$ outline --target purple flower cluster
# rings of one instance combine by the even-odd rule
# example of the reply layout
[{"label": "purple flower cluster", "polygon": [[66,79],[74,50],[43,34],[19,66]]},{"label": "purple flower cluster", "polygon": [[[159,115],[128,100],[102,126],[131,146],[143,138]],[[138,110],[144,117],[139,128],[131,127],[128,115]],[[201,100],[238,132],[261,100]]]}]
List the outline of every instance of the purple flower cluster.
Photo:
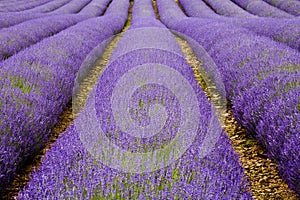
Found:
[{"label": "purple flower cluster", "polygon": [[[220,17],[214,13],[212,9],[217,13],[223,16],[232,17],[236,17],[251,18],[256,15],[266,17],[273,17],[292,18],[293,16],[266,3],[267,2],[259,1],[244,0],[240,1],[236,0],[233,2],[229,0],[221,1],[205,0],[201,1],[189,0],[178,0],[183,6],[185,11],[189,16],[204,17],[215,17],[213,18]],[[205,1],[208,5],[203,2]]]},{"label": "purple flower cluster", "polygon": [[255,17],[243,9],[236,5],[236,4],[229,0],[203,0],[212,7],[216,12],[217,13],[224,16],[237,17],[245,17],[249,18],[250,17]]},{"label": "purple flower cluster", "polygon": [[[143,19],[148,19],[149,23],[151,20],[157,22],[157,20],[152,20],[156,18],[156,16],[152,7],[152,4],[149,3],[149,0],[143,1],[145,2],[139,1],[135,2],[135,6],[133,7],[133,11],[131,12],[135,13],[132,15],[132,24],[135,25],[137,21],[138,22],[143,22],[142,18]],[[160,27],[164,27],[163,26],[160,22],[156,24],[160,24]],[[131,28],[133,28],[132,26]]]},{"label": "purple flower cluster", "polygon": [[[105,10],[106,6],[109,2],[108,0],[102,1],[93,0],[85,6],[83,7],[84,2],[72,2],[68,3],[69,1],[52,1],[42,6],[20,12],[12,13],[0,13],[0,29],[5,28],[19,24],[26,21],[35,19],[43,17],[49,17],[54,16],[58,14],[73,14],[77,12],[82,15],[84,15],[87,17],[93,17],[101,15]],[[55,8],[61,7],[59,10]],[[33,31],[35,30],[30,30]]]},{"label": "purple flower cluster", "polygon": [[67,14],[65,15],[59,15],[44,17],[32,20],[27,21],[17,25],[7,28],[0,30],[0,46],[2,47],[0,50],[0,62],[15,54],[23,49],[40,41],[43,39],[53,35],[83,20],[87,19],[87,16],[81,15]]},{"label": "purple flower cluster", "polygon": [[71,1],[65,5],[62,6],[55,10],[50,13],[52,14],[64,14],[77,13],[91,1],[92,0],[73,0]]},{"label": "purple flower cluster", "polygon": [[[89,115],[88,106],[91,102],[92,94],[88,99],[85,108],[75,121],[57,141],[47,153],[40,168],[33,173],[28,185],[19,194],[19,199],[34,199],[39,198],[68,199],[72,198],[79,199],[251,199],[251,195],[247,188],[248,182],[239,161],[238,155],[234,153],[229,139],[223,131],[211,153],[203,159],[200,155],[202,143],[210,125],[221,126],[218,121],[214,124],[210,124],[210,120],[213,114],[213,110],[204,93],[195,80],[193,72],[183,56],[180,47],[171,33],[155,18],[151,1],[136,1],[133,10],[133,23],[129,30],[124,34],[111,57],[110,63],[105,69],[92,93],[95,93],[95,109],[100,119],[100,125],[105,132],[110,141],[128,151],[135,152],[148,152],[164,146],[173,139],[178,131],[174,126],[185,119],[180,119],[181,107],[178,96],[164,86],[154,83],[141,86],[132,94],[129,107],[132,119],[142,126],[149,123],[149,112],[151,105],[160,102],[165,108],[168,115],[166,122],[162,130],[158,135],[140,139],[129,135],[121,130],[113,116],[110,99],[118,81],[124,76],[138,66],[149,65],[163,65],[179,72],[190,84],[197,96],[197,103],[200,109],[197,133],[194,141],[184,154],[170,165],[151,172],[137,173],[127,173],[105,165],[94,157],[85,147],[76,124],[84,119],[83,115]],[[178,81],[169,79],[172,83]],[[89,131],[93,131],[91,127]]]},{"label": "purple flower cluster", "polygon": [[5,3],[5,5],[0,7],[0,12],[16,12],[21,11],[35,7],[46,3],[50,1],[51,0],[38,0],[36,1],[29,1],[23,2],[23,1],[16,3],[15,2],[9,3]]},{"label": "purple flower cluster", "polygon": [[72,0],[53,0],[43,5],[35,7],[34,8],[25,10],[24,12],[41,13],[51,12],[52,11],[58,9],[58,8],[63,6],[71,1]]},{"label": "purple flower cluster", "polygon": [[255,15],[263,17],[285,18],[291,18],[294,16],[288,13],[270,5],[262,0],[231,0],[249,12]]},{"label": "purple flower cluster", "polygon": [[266,2],[274,6],[291,14],[296,16],[300,16],[300,2],[296,0],[263,0]]},{"label": "purple flower cluster", "polygon": [[238,121],[248,129],[258,140],[262,142],[268,151],[268,156],[276,160],[280,167],[280,173],[282,177],[286,179],[287,183],[299,194],[300,190],[299,180],[300,176],[299,169],[299,165],[300,161],[299,156],[300,145],[299,136],[300,131],[299,122],[300,112],[299,108],[300,102],[300,79],[299,66],[297,72],[290,72],[290,70],[286,69],[288,71],[273,72],[259,80],[255,80],[252,86],[243,91],[241,95],[237,95],[233,100],[233,111]]},{"label": "purple flower cluster", "polygon": [[[217,65],[221,73],[226,88],[227,98],[231,101],[234,114],[237,120],[267,148],[270,158],[275,159],[279,165],[282,177],[286,180],[290,187],[300,194],[299,186],[300,174],[299,170],[300,166],[299,154],[300,142],[299,116],[300,112],[299,107],[299,94],[300,76],[299,72],[300,60],[300,55],[298,51],[280,43],[272,41],[270,38],[259,36],[248,30],[223,21],[211,19],[189,18],[183,17],[179,20],[171,16],[176,15],[178,11],[174,6],[175,4],[172,0],[166,1],[159,0],[157,3],[161,19],[172,29],[190,37],[205,48],[211,56]],[[283,105],[286,101],[287,105]]]},{"label": "purple flower cluster", "polygon": [[[226,18],[216,14],[217,13],[210,13],[213,11],[201,1],[187,0],[180,0],[184,9],[188,16],[193,17],[197,17],[201,18],[206,17],[212,18],[216,20],[223,21],[234,24],[241,27],[246,28],[260,35],[268,36],[274,40],[284,43],[293,48],[300,50],[300,23],[299,19],[293,18],[294,19],[262,18],[263,17],[255,18]],[[230,12],[227,13],[229,16]]]},{"label": "purple flower cluster", "polygon": [[40,168],[32,174],[31,179],[28,184],[19,194],[19,199],[45,199],[49,198],[58,199],[72,198],[79,199],[173,199],[183,199],[252,199],[245,186],[247,182],[241,166],[237,165],[238,159],[237,155],[233,153],[229,139],[223,134],[216,146],[218,147],[207,157],[201,160],[197,156],[197,146],[197,142],[178,160],[171,166],[149,173],[137,174],[123,173],[106,166],[100,163],[89,154],[82,144],[75,128],[72,124],[57,141],[46,155]]},{"label": "purple flower cluster", "polygon": [[123,1],[115,0],[109,7],[106,14],[102,17],[94,18],[84,21],[36,44],[2,62],[0,69],[0,117],[1,121],[0,126],[0,191],[12,180],[21,165],[44,146],[49,136],[50,130],[54,126],[63,110],[71,99],[74,82],[77,72],[81,64],[90,51],[100,43],[117,33],[122,29],[127,17],[121,17],[126,15],[128,10],[128,5],[120,9],[120,4],[124,5]]},{"label": "purple flower cluster", "polygon": [[237,25],[248,29],[260,35],[263,35],[271,38],[276,41],[284,43],[293,48],[297,50],[300,50],[300,20],[295,18],[293,19],[277,19],[269,18],[249,19],[233,19],[227,20]]},{"label": "purple flower cluster", "polygon": [[80,14],[82,14],[90,16],[99,16],[104,12],[107,7],[107,6],[110,1],[111,0],[100,0],[102,1],[96,0],[92,0],[91,2],[82,9],[81,10],[79,13]]},{"label": "purple flower cluster", "polygon": [[0,44],[2,48],[0,51],[0,62],[15,54],[23,49],[59,32],[81,21],[85,20],[89,17],[95,17],[102,14],[106,8],[106,7],[109,2],[108,0],[99,2],[93,2],[89,4],[77,14],[66,14],[42,17],[34,20],[30,20],[14,26],[1,30],[0,35]]},{"label": "purple flower cluster", "polygon": [[157,4],[157,8],[164,11],[163,15],[160,14],[162,13],[159,13],[160,17],[160,21],[162,21],[168,28],[172,27],[179,21],[183,19],[188,19],[188,18],[182,11],[173,1],[167,0],[168,3],[161,3]]},{"label": "purple flower cluster", "polygon": [[34,19],[42,17],[46,16],[45,15],[40,13],[33,13],[19,12],[17,13],[0,13],[0,31],[3,27],[4,28],[18,24],[28,20]]},{"label": "purple flower cluster", "polygon": [[[288,93],[286,93],[283,95],[275,97],[271,104],[267,104],[266,112],[261,115],[262,120],[259,121],[256,130],[260,133],[261,137],[271,137],[264,133],[272,133],[272,138],[268,139],[267,148],[272,148],[272,151],[268,152],[272,155],[269,156],[276,158],[279,154],[284,159],[278,159],[278,161],[280,166],[287,166],[284,168],[290,168],[290,170],[286,170],[282,169],[280,172],[282,176],[286,179],[289,185],[293,186],[293,189],[299,194],[300,189],[299,178],[299,165],[300,161],[299,154],[300,150],[299,139],[299,134],[300,126],[299,128],[300,114],[299,116],[300,108],[300,97],[299,93],[300,89],[299,87],[291,89]],[[299,79],[299,73],[298,75],[298,81]],[[268,114],[272,112],[272,115]]]},{"label": "purple flower cluster", "polygon": [[211,17],[215,18],[220,16],[216,13],[206,5],[203,1],[187,0],[179,0],[179,2],[182,6],[185,12],[188,16],[199,17],[204,18],[209,17],[207,18]]}]

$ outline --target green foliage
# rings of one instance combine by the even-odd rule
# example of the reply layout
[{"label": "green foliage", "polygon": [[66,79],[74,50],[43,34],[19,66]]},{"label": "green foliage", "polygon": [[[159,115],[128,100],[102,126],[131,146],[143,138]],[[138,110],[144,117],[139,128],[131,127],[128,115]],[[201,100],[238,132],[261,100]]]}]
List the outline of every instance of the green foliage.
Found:
[{"label": "green foliage", "polygon": [[18,77],[14,76],[12,80],[12,86],[13,88],[17,88],[21,89],[22,93],[24,94],[28,94],[32,91],[33,85],[29,85],[26,80],[25,80],[20,77]]}]

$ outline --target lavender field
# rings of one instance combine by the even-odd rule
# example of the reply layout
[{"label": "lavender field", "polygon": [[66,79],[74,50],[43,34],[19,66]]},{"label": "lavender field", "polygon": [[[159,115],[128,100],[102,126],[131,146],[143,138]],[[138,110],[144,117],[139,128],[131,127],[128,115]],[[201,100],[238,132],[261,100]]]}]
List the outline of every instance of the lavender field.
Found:
[{"label": "lavender field", "polygon": [[90,0],[0,0],[0,199],[190,199],[216,200],[277,199],[300,199],[300,0]]}]

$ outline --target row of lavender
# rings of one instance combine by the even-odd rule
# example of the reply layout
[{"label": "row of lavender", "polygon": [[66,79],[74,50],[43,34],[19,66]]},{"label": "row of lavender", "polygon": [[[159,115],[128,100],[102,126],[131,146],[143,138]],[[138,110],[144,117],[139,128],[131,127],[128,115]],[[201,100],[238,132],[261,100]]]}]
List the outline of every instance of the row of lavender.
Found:
[{"label": "row of lavender", "polygon": [[96,46],[103,41],[121,31],[126,19],[127,8],[119,9],[121,1],[114,1],[109,7],[103,17],[99,17],[86,20],[38,43],[22,51],[1,63],[0,72],[0,114],[0,133],[1,137],[0,144],[0,191],[11,182],[19,168],[28,159],[38,152],[45,144],[50,135],[49,134],[51,129],[57,121],[59,116],[71,99],[72,90],[77,71],[88,53]]},{"label": "row of lavender", "polygon": [[53,35],[79,22],[87,19],[92,17],[96,17],[102,14],[106,8],[106,7],[110,0],[98,1],[94,1],[86,6],[77,14],[64,14],[38,18],[39,19],[30,20],[14,26],[0,30],[0,46],[2,47],[0,50],[0,62],[15,54],[23,49],[40,41],[45,38]]},{"label": "row of lavender", "polygon": [[[277,8],[261,0],[232,0],[234,1],[228,0],[201,0],[197,1],[190,0],[182,2],[185,4],[187,10],[193,10],[193,14],[202,15],[206,15],[215,16],[216,13],[224,16],[237,17],[248,17],[246,18],[258,16],[262,17],[283,18],[292,18],[300,15],[300,2],[295,0],[288,1],[282,2],[278,2],[275,4],[279,7]],[[203,9],[204,6],[205,8],[208,4],[212,9]],[[266,0],[269,1],[273,0]]]},{"label": "row of lavender", "polygon": [[24,12],[27,11],[25,12],[40,13],[47,13],[55,10],[67,4],[72,4],[72,1],[70,0],[54,0],[52,1],[51,1],[46,4],[29,9],[24,10]]},{"label": "row of lavender", "polygon": [[[225,21],[203,18],[189,18],[184,15],[176,4],[172,0],[168,1],[157,1],[160,16],[162,21],[171,29],[189,36],[206,49],[216,63],[222,76],[226,89],[228,99],[231,101],[234,115],[239,123],[241,124],[263,144],[268,151],[268,156],[273,159],[279,164],[281,176],[285,179],[290,187],[300,194],[300,160],[299,156],[300,148],[299,140],[300,136],[300,129],[299,125],[300,117],[300,86],[300,76],[299,72],[300,60],[300,55],[298,51],[289,47],[284,44],[276,42],[267,37],[257,35],[248,30]],[[191,44],[193,48],[193,42]]]},{"label": "row of lavender", "polygon": [[[300,50],[300,23],[299,19],[295,18],[290,19],[278,18],[266,18],[251,16],[239,7],[231,2],[231,4],[227,1],[218,2],[219,7],[215,6],[215,4],[208,4],[214,8],[214,11],[210,8],[202,1],[188,0],[179,0],[179,1],[183,7],[186,14],[191,17],[206,18],[212,18],[212,22],[213,21],[217,20],[235,24],[235,25],[246,28],[260,35],[264,35],[270,37],[274,40],[284,43],[295,49]],[[216,11],[217,13],[213,12]],[[300,15],[300,9],[299,12]]]},{"label": "row of lavender", "polygon": [[[231,0],[241,7],[249,12],[262,17],[285,17],[289,18],[293,16],[293,15],[298,16],[300,15],[300,9],[299,11],[300,6],[299,1],[295,0],[291,0],[284,3],[281,1],[276,1],[277,3],[276,2],[275,4],[275,0]],[[268,2],[273,2],[274,7],[266,2]],[[287,14],[290,13],[292,14]]]},{"label": "row of lavender", "polygon": [[257,1],[255,0],[233,0],[233,2],[234,2],[244,9],[253,14],[257,15],[261,17],[277,17],[290,18],[294,16],[289,14],[288,13],[270,5],[262,0]]},{"label": "row of lavender", "polygon": [[51,0],[37,0],[39,1],[35,1],[17,2],[18,3],[12,2],[8,3],[6,2],[5,4],[1,2],[0,3],[0,12],[11,12],[20,11],[28,9],[45,4]]},{"label": "row of lavender", "polygon": [[287,1],[283,0],[263,0],[266,2],[287,12],[296,16],[300,16],[300,2],[297,0],[291,0]]},{"label": "row of lavender", "polygon": [[[111,56],[109,64],[105,69],[90,95],[84,108],[75,121],[57,141],[47,153],[40,168],[33,173],[28,186],[19,193],[19,199],[35,199],[39,198],[68,199],[72,198],[79,199],[252,199],[248,187],[248,182],[239,161],[231,146],[230,140],[222,130],[218,121],[211,121],[214,113],[204,93],[195,80],[193,71],[186,61],[179,45],[169,30],[155,18],[151,0],[140,0],[135,2],[133,9],[132,25],[122,38]],[[89,146],[100,148],[104,145],[105,137],[125,151],[135,155],[148,154],[154,155],[157,149],[166,149],[182,144],[181,139],[178,144],[171,141],[176,140],[179,129],[183,131],[183,125],[190,120],[183,117],[182,113],[187,112],[184,108],[184,102],[191,102],[189,93],[184,93],[186,88],[179,93],[173,92],[171,85],[175,88],[181,88],[184,83],[188,83],[195,94],[196,104],[191,103],[190,116],[195,110],[199,116],[194,121],[197,126],[194,140],[182,155],[176,161],[166,164],[165,155],[163,160],[155,160],[153,165],[159,165],[157,169],[148,171],[146,167],[136,174],[136,170],[144,167],[139,163],[127,166],[127,156],[123,154],[116,158],[114,152],[107,154],[108,150],[103,152],[107,157],[98,158]],[[113,94],[122,78],[129,75],[128,79],[136,81],[135,85],[127,85],[133,90],[129,102],[130,117],[141,127],[151,124],[152,120],[162,120],[160,113],[152,118],[150,112],[155,104],[162,105],[167,113],[166,123],[161,130],[153,129],[158,134],[140,138],[130,135],[127,131],[122,129],[113,112]],[[212,126],[221,132],[210,154],[203,158],[201,154],[206,150],[200,148]],[[99,137],[99,142],[90,133],[95,131],[98,123],[105,134]],[[126,95],[117,94],[118,102],[127,101]],[[121,84],[121,91],[126,91],[126,84]],[[93,121],[93,114],[97,115],[99,121]],[[116,163],[122,161],[122,166],[116,167]],[[180,80],[176,74],[185,79],[186,82]],[[115,160],[108,165],[107,160]],[[85,136],[89,142],[85,145]],[[79,133],[82,131],[89,131],[86,133]],[[140,85],[139,80],[145,83]],[[160,79],[161,73],[165,74]],[[121,121],[126,121],[123,117]],[[80,126],[84,126],[81,131]]]},{"label": "row of lavender", "polygon": [[[46,4],[29,9],[18,12],[0,13],[0,29],[3,28],[12,26],[26,21],[43,17],[51,16],[56,15],[65,14],[84,13],[90,16],[93,15],[98,12],[95,8],[94,4],[98,4],[102,5],[102,1],[92,0],[93,1],[87,0],[71,0],[73,1],[67,0],[69,1],[63,0],[59,0],[57,1],[52,1]],[[85,7],[87,7],[90,9],[85,9]],[[91,11],[90,13],[86,11]]]},{"label": "row of lavender", "polygon": [[10,5],[6,3],[6,6],[1,9],[0,7],[0,13],[1,11],[5,13],[10,12],[17,13],[24,12],[28,13],[29,12],[39,12],[44,13],[52,11],[61,13],[68,12],[76,12],[82,7],[89,3],[92,0],[56,0],[54,1],[48,1],[45,3],[41,4],[42,0],[41,2],[37,1],[29,2],[25,2],[13,3]]}]

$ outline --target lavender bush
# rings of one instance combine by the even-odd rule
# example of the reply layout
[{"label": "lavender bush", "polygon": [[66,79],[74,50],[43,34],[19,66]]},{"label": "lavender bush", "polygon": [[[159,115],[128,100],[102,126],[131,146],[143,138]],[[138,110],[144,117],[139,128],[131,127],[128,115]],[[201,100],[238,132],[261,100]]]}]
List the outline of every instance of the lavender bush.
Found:
[{"label": "lavender bush", "polygon": [[296,16],[300,16],[300,2],[296,0],[263,0],[266,2],[274,6],[291,14]]},{"label": "lavender bush", "polygon": [[263,143],[268,151],[269,157],[274,158],[282,169],[280,171],[281,176],[287,180],[288,185],[299,194],[300,188],[299,181],[299,166],[300,160],[298,154],[300,149],[299,134],[299,101],[300,89],[299,91],[300,79],[299,66],[297,72],[289,72],[272,73],[261,80],[255,80],[255,84],[243,92],[242,95],[237,95],[233,101],[233,111],[238,121],[244,125],[250,131],[255,134],[256,138]]},{"label": "lavender bush", "polygon": [[[275,160],[279,164],[280,170],[282,176],[296,193],[300,195],[299,186],[300,172],[299,174],[300,163],[297,157],[300,144],[299,143],[300,131],[297,122],[300,112],[298,108],[286,108],[281,112],[273,112],[277,103],[289,102],[289,105],[299,105],[299,74],[300,58],[299,51],[265,37],[256,35],[246,29],[225,22],[215,21],[212,19],[200,19],[181,17],[181,19],[172,17],[177,15],[179,9],[172,0],[168,1],[158,0],[157,4],[162,21],[171,28],[192,38],[206,49],[216,63],[222,75],[228,97],[232,104],[234,114],[238,122],[244,125],[248,132],[252,134],[267,148],[269,157]],[[271,131],[276,127],[276,132]]]},{"label": "lavender bush", "polygon": [[43,13],[50,12],[59,8],[65,5],[71,1],[72,0],[54,0],[52,1],[51,1],[43,5],[39,6],[29,9],[23,12],[41,13]]},{"label": "lavender bush", "polygon": [[0,12],[14,12],[21,11],[35,7],[46,3],[50,1],[51,0],[39,0],[37,1],[30,1],[24,2],[12,3],[12,5],[10,5],[4,4],[7,6],[4,6],[0,7]]},{"label": "lavender bush", "polygon": [[[105,6],[108,4],[108,0],[103,1],[99,1],[93,0],[95,1],[92,1],[84,7],[82,9],[80,2],[67,4],[65,4],[69,2],[58,2],[52,1],[48,3],[51,5],[45,4],[42,8],[38,7],[24,11],[20,12],[12,13],[0,13],[0,31],[2,29],[1,28],[5,28],[19,24],[26,21],[35,19],[43,17],[49,17],[61,14],[71,14],[77,12],[78,10],[80,15],[81,14],[85,15],[89,17],[93,17],[98,16],[102,14],[106,8]],[[52,13],[53,6],[60,6],[64,5],[62,8],[55,10]],[[47,13],[42,13],[45,12]]]},{"label": "lavender bush", "polygon": [[249,13],[238,6],[229,0],[203,0],[207,3],[219,14],[224,16],[237,17],[245,17],[249,18],[250,17],[255,17]]},{"label": "lavender bush", "polygon": [[4,28],[18,24],[28,20],[39,18],[44,16],[44,14],[36,13],[29,13],[22,12],[18,13],[0,13],[0,31],[3,27]]},{"label": "lavender bush", "polygon": [[[260,120],[256,129],[259,134],[263,137],[265,133],[273,133],[271,142],[268,144],[267,149],[270,145],[275,150],[270,151],[271,157],[277,157],[277,154],[284,158],[276,160],[278,161],[280,166],[286,166],[286,168],[290,168],[290,170],[281,170],[281,175],[288,181],[288,185],[291,185],[295,191],[299,194],[300,189],[299,180],[299,167],[298,163],[300,163],[299,156],[300,149],[299,140],[299,134],[300,126],[299,128],[300,114],[299,116],[300,108],[299,95],[300,87],[291,89],[288,93],[274,99],[272,104],[268,104],[267,112],[266,112],[260,117],[264,120]],[[299,74],[297,78],[299,79]],[[268,113],[272,113],[271,115]]]},{"label": "lavender bush", "polygon": [[[155,17],[150,0],[146,1],[136,1],[133,10],[133,24],[120,41],[112,55],[109,64],[105,69],[90,95],[84,108],[76,120],[57,141],[51,150],[47,152],[40,169],[34,172],[28,185],[19,194],[19,199],[51,198],[58,199],[70,198],[81,199],[221,199],[251,199],[251,195],[247,189],[248,182],[239,161],[238,156],[234,153],[229,139],[222,130],[218,121],[212,124],[210,120],[214,114],[204,93],[195,80],[193,72],[183,56],[180,47],[172,35]],[[167,166],[163,163],[158,163],[165,167],[150,171],[145,171],[141,173],[128,172],[106,165],[99,161],[85,144],[82,137],[87,136],[77,127],[84,124],[89,126],[88,133],[93,132],[95,124],[89,117],[92,113],[90,109],[94,110],[100,119],[100,126],[105,132],[105,136],[113,143],[134,154],[151,152],[159,148],[163,148],[179,134],[177,126],[179,121],[185,121],[181,117],[182,109],[181,100],[190,101],[187,97],[174,93],[167,87],[154,82],[142,85],[133,91],[129,104],[130,115],[139,126],[144,126],[151,123],[151,106],[161,104],[168,114],[165,124],[158,135],[142,138],[134,137],[129,133],[124,132],[113,115],[113,104],[110,99],[114,99],[114,90],[118,87],[118,83],[123,77],[136,70],[147,66],[153,71],[158,66],[166,66],[171,70],[177,71],[188,82],[196,95],[197,103],[194,108],[200,107],[199,118],[196,120],[198,127],[195,139],[187,150],[174,162]],[[204,137],[214,125],[222,131],[212,152],[205,157],[201,157]],[[170,82],[179,87],[182,83],[175,77],[163,78],[155,81]],[[102,137],[98,142],[102,142],[106,138]],[[144,81],[149,75],[143,76]],[[159,70],[155,76],[159,77]],[[122,165],[121,169],[127,168]],[[147,40],[143,39],[147,36]]]},{"label": "lavender bush", "polygon": [[255,15],[257,15],[263,17],[286,18],[291,18],[294,16],[277,8],[272,6],[265,2],[261,0],[231,0],[249,12]]},{"label": "lavender bush", "polygon": [[2,48],[0,50],[0,62],[15,54],[23,49],[40,41],[43,39],[53,35],[75,24],[88,18],[87,16],[81,15],[67,14],[65,15],[59,15],[39,18],[34,20],[27,21],[17,25],[4,29],[0,30],[0,44]]},{"label": "lavender bush", "polygon": [[137,174],[123,173],[101,164],[91,156],[82,144],[77,132],[72,124],[63,135],[46,155],[39,170],[33,173],[27,187],[22,190],[19,194],[19,199],[52,198],[65,199],[63,198],[88,199],[166,199],[170,198],[179,199],[190,198],[217,199],[221,198],[236,199],[252,199],[245,187],[246,181],[241,167],[236,164],[238,160],[237,156],[231,149],[231,144],[227,137],[223,135],[215,146],[219,146],[209,156],[203,159],[197,159],[197,142],[178,160],[171,166],[149,173]]},{"label": "lavender bush", "polygon": [[95,17],[103,13],[109,1],[101,1],[101,3],[98,1],[97,5],[95,3],[87,5],[78,15],[72,14],[59,15],[44,17],[33,20],[27,21],[22,23],[0,31],[0,45],[3,47],[0,50],[0,62],[15,54],[25,48],[38,42],[43,39],[53,35],[79,22],[87,19],[90,17]]},{"label": "lavender bush", "polygon": [[220,16],[207,6],[203,1],[187,0],[179,0],[179,2],[182,6],[186,14],[190,16],[199,17],[206,17],[204,18],[214,17],[212,18],[220,17]]},{"label": "lavender bush", "polygon": [[[117,0],[112,3],[104,16],[87,20],[67,29],[52,37],[48,38],[8,59],[1,63],[0,72],[1,108],[0,117],[1,121],[0,130],[1,137],[0,146],[0,191],[12,180],[22,164],[42,148],[49,137],[50,130],[54,126],[67,103],[71,100],[72,90],[76,73],[84,59],[91,50],[100,43],[120,31],[125,23],[128,6],[128,2]],[[124,7],[121,10],[120,4]]]},{"label": "lavender bush", "polygon": [[91,1],[89,0],[73,0],[71,1],[65,5],[51,12],[51,14],[64,14],[77,13]]},{"label": "lavender bush", "polygon": [[281,19],[265,18],[262,18],[258,19],[232,19],[228,20],[228,21],[233,23],[244,28],[246,28],[260,35],[263,35],[271,38],[276,41],[287,44],[289,46],[299,51],[300,49],[300,20],[295,18],[293,19]]},{"label": "lavender bush", "polygon": [[79,13],[80,14],[88,15],[93,16],[98,16],[102,14],[105,10],[106,9],[108,4],[111,1],[109,0],[103,0],[101,1],[97,0],[93,0],[82,9],[81,10]]},{"label": "lavender bush", "polygon": [[[262,18],[264,17],[256,18],[226,18],[211,12],[212,12],[210,8],[200,1],[187,0],[180,0],[184,9],[188,16],[193,17],[200,17],[198,18],[209,17],[221,21],[231,23],[241,27],[246,28],[260,35],[264,35],[269,37],[276,41],[282,42],[295,49],[300,50],[300,23],[299,19],[293,18],[295,19],[284,19]],[[190,3],[191,1],[195,3],[192,4]],[[209,12],[211,14],[205,14]]]}]

